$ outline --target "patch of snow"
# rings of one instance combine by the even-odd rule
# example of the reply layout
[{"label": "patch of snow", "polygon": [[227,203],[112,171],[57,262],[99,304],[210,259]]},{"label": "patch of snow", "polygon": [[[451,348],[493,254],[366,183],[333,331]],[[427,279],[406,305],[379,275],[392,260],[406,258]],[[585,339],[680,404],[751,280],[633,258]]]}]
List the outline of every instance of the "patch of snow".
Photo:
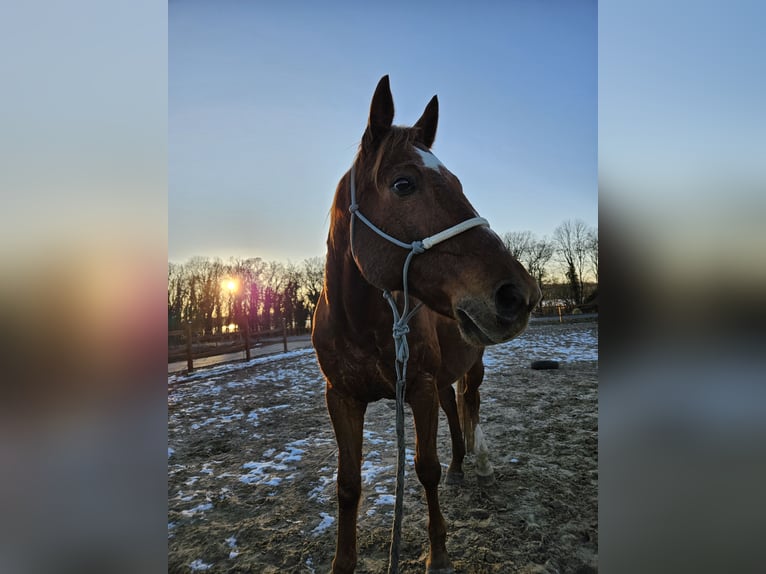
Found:
[{"label": "patch of snow", "polygon": [[217,479],[227,478],[230,477],[237,476],[236,474],[229,472],[225,472],[216,476]]},{"label": "patch of snow", "polygon": [[240,553],[237,547],[237,541],[235,537],[231,536],[225,540],[226,544],[232,549],[229,554],[229,559],[233,559],[237,557]]},{"label": "patch of snow", "polygon": [[275,460],[278,460],[285,463],[290,462],[298,462],[302,459],[302,455],[306,452],[302,449],[298,448],[292,446],[286,445],[287,450],[275,456]]},{"label": "patch of snow", "polygon": [[212,564],[205,563],[199,559],[195,559],[189,566],[192,571],[202,571],[210,569],[212,566]]},{"label": "patch of snow", "polygon": [[197,506],[191,509],[181,511],[181,514],[185,516],[190,517],[198,513],[206,511],[212,509],[213,504],[208,502],[209,503],[204,503]]},{"label": "patch of snow", "polygon": [[203,378],[207,379],[214,375],[221,375],[235,371],[245,369],[254,366],[291,358],[314,354],[314,349],[310,347],[308,348],[298,349],[284,353],[255,358],[245,362],[228,363],[207,368],[200,368],[189,374],[178,373],[168,376],[168,383],[186,382]]},{"label": "patch of snow", "polygon": [[[272,460],[246,462],[242,467],[249,470],[248,474],[240,476],[239,480],[245,484],[276,486],[283,480],[291,480],[295,479],[295,473],[283,478],[271,475],[274,471],[294,471],[294,467],[288,466],[289,463],[296,463],[301,461],[306,451],[298,446],[306,446],[310,443],[308,439],[300,439],[287,444],[282,452],[276,453],[276,449],[271,448],[263,453],[264,459],[272,458]],[[316,439],[314,443],[322,443],[325,439]]]},{"label": "patch of snow", "polygon": [[262,485],[276,486],[281,482],[281,478],[270,474],[271,472],[288,470],[288,466],[271,461],[259,462],[251,461],[243,465],[243,468],[248,469],[250,472],[239,477],[239,481],[251,485]]},{"label": "patch of snow", "polygon": [[377,433],[369,430],[364,430],[363,433],[364,441],[370,444],[374,445],[378,445],[385,444],[391,441],[387,441],[378,437]]},{"label": "patch of snow", "polygon": [[379,461],[373,461],[366,459],[362,462],[361,473],[364,484],[367,485],[373,484],[378,478],[380,474],[394,471],[394,467],[389,465],[385,466],[381,465]]},{"label": "patch of snow", "polygon": [[331,526],[334,522],[335,518],[327,513],[321,512],[320,515],[322,519],[318,526],[314,528],[311,532],[313,535],[317,536],[321,534]]},{"label": "patch of snow", "polygon": [[334,470],[330,476],[326,475],[333,470],[328,467],[324,467],[319,470],[319,484],[308,493],[308,498],[311,500],[315,500],[322,504],[328,503],[330,499],[330,487],[337,481],[337,469]]},{"label": "patch of snow", "polygon": [[389,505],[393,506],[395,503],[395,496],[388,494],[384,494],[378,496],[374,503],[376,505],[380,506],[385,505]]},{"label": "patch of snow", "polygon": [[290,408],[290,405],[286,404],[280,404],[282,405],[277,405],[269,407],[265,407],[258,409],[257,409],[260,414],[263,414],[271,412]]},{"label": "patch of snow", "polygon": [[[241,419],[244,415],[240,412],[235,412],[230,414],[219,417],[219,423],[229,423]],[[230,410],[229,406],[227,408],[221,407],[220,411],[221,410]]]},{"label": "patch of snow", "polygon": [[492,368],[506,364],[521,365],[531,361],[541,359],[556,360],[560,362],[591,361],[598,361],[598,339],[592,331],[578,331],[550,334],[528,331],[517,338],[500,345],[489,347],[484,356],[485,367]]}]

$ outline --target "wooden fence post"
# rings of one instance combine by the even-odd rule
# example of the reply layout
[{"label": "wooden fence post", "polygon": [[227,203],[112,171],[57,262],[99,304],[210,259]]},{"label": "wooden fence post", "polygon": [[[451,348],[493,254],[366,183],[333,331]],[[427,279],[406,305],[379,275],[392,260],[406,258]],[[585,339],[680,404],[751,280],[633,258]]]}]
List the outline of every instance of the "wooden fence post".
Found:
[{"label": "wooden fence post", "polygon": [[287,336],[286,321],[284,317],[282,319],[283,341],[284,352],[286,353],[288,349],[287,344]]},{"label": "wooden fence post", "polygon": [[185,324],[186,336],[187,365],[187,369],[190,374],[193,370],[192,343],[192,336],[191,323],[190,321]]}]

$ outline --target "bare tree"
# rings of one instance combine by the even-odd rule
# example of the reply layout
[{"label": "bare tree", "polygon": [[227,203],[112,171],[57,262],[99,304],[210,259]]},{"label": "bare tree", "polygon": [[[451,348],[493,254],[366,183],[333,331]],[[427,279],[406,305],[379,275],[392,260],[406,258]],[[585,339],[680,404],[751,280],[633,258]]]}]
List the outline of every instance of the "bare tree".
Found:
[{"label": "bare tree", "polygon": [[308,314],[299,293],[301,285],[301,272],[297,265],[289,262],[284,269],[284,284],[282,290],[282,311],[288,327],[292,329],[299,328],[304,328]]},{"label": "bare tree", "polygon": [[575,305],[582,303],[583,299],[584,284],[583,277],[588,256],[588,248],[590,231],[584,222],[578,219],[565,221],[555,229],[553,239],[559,258],[565,269],[565,275],[570,286],[571,298]]},{"label": "bare tree", "polygon": [[262,275],[263,295],[263,310],[261,314],[261,325],[264,330],[269,330],[277,328],[283,312],[283,289],[285,282],[286,276],[283,263],[271,261],[265,264]]},{"label": "bare tree", "polygon": [[517,260],[521,262],[524,262],[530,251],[535,240],[531,231],[512,231],[504,234],[501,238],[506,247]]},{"label": "bare tree", "polygon": [[536,280],[541,288],[547,276],[547,267],[554,254],[554,245],[546,236],[541,239],[531,241],[527,254],[522,262],[526,266],[527,270]]},{"label": "bare tree", "polygon": [[587,251],[590,264],[590,269],[594,276],[596,283],[598,283],[598,264],[599,248],[598,243],[599,239],[598,234],[598,228],[590,230],[587,247]]},{"label": "bare tree", "polygon": [[186,281],[184,266],[182,265],[169,262],[168,269],[168,330],[175,330],[180,329],[183,319],[184,303],[188,296],[188,281]]},{"label": "bare tree", "polygon": [[310,317],[312,317],[321,293],[323,287],[325,262],[324,258],[318,257],[305,259],[302,264],[301,291],[301,295]]}]

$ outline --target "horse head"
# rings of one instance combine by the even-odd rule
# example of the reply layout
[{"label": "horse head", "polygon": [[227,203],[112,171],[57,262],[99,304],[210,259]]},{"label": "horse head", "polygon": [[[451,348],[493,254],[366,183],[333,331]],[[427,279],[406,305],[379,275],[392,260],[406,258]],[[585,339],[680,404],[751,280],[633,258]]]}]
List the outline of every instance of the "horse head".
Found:
[{"label": "horse head", "polygon": [[[402,268],[409,251],[405,247],[471,220],[470,228],[434,245],[413,259],[409,271],[409,291],[435,312],[456,320],[463,338],[469,343],[482,346],[506,341],[525,330],[530,313],[540,300],[540,290],[535,281],[510,253],[496,234],[481,220],[464,193],[459,179],[443,165],[431,151],[437,129],[439,109],[436,95],[431,99],[419,120],[411,127],[393,126],[394,106],[387,75],[380,80],[372,99],[368,123],[351,172],[341,183],[336,201],[336,214],[348,225],[348,210],[365,214],[368,224],[355,226],[349,241],[350,254],[364,279],[379,289],[394,291],[403,289]],[[381,237],[380,230],[389,237]]]}]

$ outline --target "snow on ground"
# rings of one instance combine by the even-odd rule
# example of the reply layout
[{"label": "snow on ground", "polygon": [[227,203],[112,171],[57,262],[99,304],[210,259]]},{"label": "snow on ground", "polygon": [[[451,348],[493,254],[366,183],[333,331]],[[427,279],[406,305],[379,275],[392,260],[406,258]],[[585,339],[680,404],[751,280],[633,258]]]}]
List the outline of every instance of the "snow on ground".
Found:
[{"label": "snow on ground", "polygon": [[318,526],[313,529],[312,532],[315,536],[319,535],[329,528],[335,521],[335,517],[326,513],[322,512],[320,515],[322,519]]},{"label": "snow on ground", "polygon": [[[213,507],[212,503],[204,503],[190,509],[182,511],[182,514],[187,517],[190,517],[196,514],[212,509]],[[187,497],[181,497],[182,500],[187,500]]]},{"label": "snow on ground", "polygon": [[[327,439],[318,440],[311,443],[305,438],[286,444],[284,450],[275,454],[275,449],[269,449],[263,453],[263,460],[246,462],[242,467],[249,471],[238,478],[240,482],[251,485],[279,486],[283,480],[292,480],[295,475],[291,471],[297,470],[297,466],[306,450],[298,447],[311,448],[316,445],[327,444]],[[282,476],[287,470],[292,473],[287,476]]]},{"label": "snow on ground", "polygon": [[598,341],[594,329],[589,329],[555,332],[547,332],[534,329],[530,329],[517,338],[503,344],[486,348],[484,359],[485,368],[489,370],[499,364],[510,364],[514,366],[527,366],[531,361],[540,360],[555,360],[563,363],[579,361],[598,361]]},{"label": "snow on ground", "polygon": [[[296,429],[303,437],[273,448],[266,448],[234,472],[217,473],[217,461],[212,457],[195,469],[173,463],[182,444],[199,432],[218,429],[222,432],[234,426],[245,429],[248,443],[267,437],[276,420],[290,420],[294,410],[302,405],[316,405],[324,402],[324,381],[311,348],[239,362],[200,369],[189,375],[175,374],[168,376],[170,414],[169,431],[178,432],[178,438],[168,448],[169,475],[181,472],[190,491],[178,491],[169,497],[184,504],[180,514],[184,519],[192,519],[212,509],[217,502],[229,494],[222,489],[217,500],[214,492],[193,489],[202,475],[218,478],[233,476],[248,488],[265,489],[267,497],[275,496],[301,473],[309,472],[314,476],[307,498],[324,506],[333,501],[337,474],[334,455],[326,459],[320,468],[306,469],[303,460],[307,452],[326,451],[333,453],[335,443],[330,425],[320,429]],[[598,360],[597,325],[574,330],[531,329],[517,339],[487,349],[484,359],[487,377],[507,365],[527,367],[532,360],[551,359],[562,363]],[[380,434],[365,428],[362,474],[364,496],[360,508],[360,516],[371,516],[378,512],[393,513],[395,482],[395,440],[394,417],[390,416],[390,427]],[[321,512],[315,519],[312,535],[317,536],[333,525],[335,516]],[[248,406],[249,397],[260,389],[267,389],[271,405],[254,408]],[[414,474],[414,451],[406,449],[406,474]],[[207,570],[211,566],[199,559],[188,565],[192,571]],[[225,541],[231,549],[229,558],[235,558],[239,552],[233,536]],[[168,522],[170,538],[177,522]],[[249,369],[258,365],[267,365],[264,369]]]},{"label": "snow on ground", "polygon": [[193,373],[187,375],[182,372],[172,374],[168,376],[168,383],[170,384],[182,381],[184,382],[206,378],[213,375],[220,375],[228,373],[252,366],[264,364],[288,358],[299,357],[305,355],[314,355],[313,347],[298,349],[284,353],[254,358],[249,361],[234,362],[217,365],[212,367],[196,369]]},{"label": "snow on ground", "polygon": [[239,554],[239,550],[237,546],[237,541],[235,537],[231,536],[225,540],[226,544],[231,548],[229,555],[230,559],[236,558]]},{"label": "snow on ground", "polygon": [[[238,473],[234,468],[222,473],[217,467],[218,462],[213,458],[200,463],[196,468],[174,463],[174,454],[197,433],[213,431],[224,434],[233,428],[244,429],[248,444],[263,437],[261,433],[268,433],[275,421],[289,416],[294,405],[310,404],[323,399],[324,384],[312,349],[302,349],[285,354],[263,357],[246,362],[221,365],[196,371],[189,376],[173,375],[168,376],[169,390],[168,401],[171,406],[168,423],[169,433],[179,432],[177,442],[172,440],[168,448],[169,476],[182,472],[184,488],[170,494],[168,498],[185,506],[179,513],[185,518],[200,516],[214,507],[218,500],[203,488],[200,477],[206,475],[212,478],[236,477],[239,482],[254,488],[267,488],[270,496],[276,494],[279,488],[292,481],[306,451],[319,446],[326,449],[334,447],[331,428],[323,429],[323,435],[296,439],[276,448],[265,448],[258,457],[243,464]],[[273,403],[267,406],[250,406],[252,394],[266,388]],[[246,370],[249,366],[266,364],[275,361],[281,362],[272,369]],[[333,470],[329,471],[327,488],[334,488]],[[220,499],[229,495],[221,489]],[[205,569],[201,562],[196,569]],[[176,526],[169,523],[168,530]]]}]

